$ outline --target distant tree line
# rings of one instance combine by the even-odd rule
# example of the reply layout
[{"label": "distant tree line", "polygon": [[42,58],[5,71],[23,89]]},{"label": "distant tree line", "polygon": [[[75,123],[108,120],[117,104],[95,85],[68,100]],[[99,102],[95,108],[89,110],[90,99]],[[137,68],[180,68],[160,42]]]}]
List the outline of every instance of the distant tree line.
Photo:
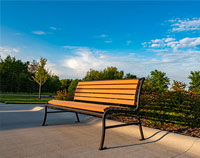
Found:
[{"label": "distant tree line", "polygon": [[[34,77],[37,78],[37,73],[35,77],[35,74],[38,63],[34,61],[31,64],[29,61],[25,62],[20,61],[22,60],[18,60],[14,57],[8,56],[4,59],[0,59],[0,91],[3,92],[27,92],[29,93],[38,92],[38,86],[37,82],[34,81]],[[46,77],[46,81],[43,87],[43,92],[56,92],[59,88],[60,90],[61,83],[58,76],[49,74],[48,72],[48,77]]]},{"label": "distant tree line", "polygon": [[[14,58],[16,57],[7,56],[4,60],[0,58],[0,92],[27,92],[31,93],[34,92],[38,92],[38,82],[35,80],[38,80],[38,75],[37,70],[41,68],[37,66],[39,65],[36,61],[30,62],[31,61],[23,62]],[[48,70],[44,69],[46,70],[39,73],[46,73],[45,81],[41,91],[46,92],[54,93],[59,90],[65,91],[72,97],[79,79],[71,80],[73,79],[62,79],[60,80],[58,76],[51,74]],[[143,91],[153,92],[157,91],[162,92],[168,90],[170,83],[170,79],[166,75],[166,73],[156,70],[151,71],[149,76],[147,76],[143,86]],[[128,73],[124,75],[124,71],[120,71],[115,67],[108,67],[100,71],[91,69],[82,80],[86,81],[95,80],[119,79],[126,79],[137,78],[137,76],[133,74]],[[190,80],[189,86],[189,90],[194,92],[200,95],[200,71],[192,71],[188,77]],[[177,81],[173,81],[173,83],[171,86],[171,90],[175,90],[179,89],[185,90],[186,84],[182,82]],[[47,61],[44,61],[46,65]]]}]

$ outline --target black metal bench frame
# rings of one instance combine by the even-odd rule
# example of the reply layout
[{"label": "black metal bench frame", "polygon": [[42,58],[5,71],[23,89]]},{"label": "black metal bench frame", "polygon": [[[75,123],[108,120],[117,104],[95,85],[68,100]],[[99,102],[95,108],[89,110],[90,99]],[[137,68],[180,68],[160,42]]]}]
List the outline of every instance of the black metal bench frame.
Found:
[{"label": "black metal bench frame", "polygon": [[[104,146],[105,135],[106,129],[116,128],[119,127],[133,125],[139,125],[139,132],[140,130],[141,139],[139,140],[144,140],[144,136],[142,128],[141,120],[139,112],[140,110],[140,96],[143,83],[145,79],[146,78],[140,78],[139,81],[139,88],[136,95],[137,95],[136,107],[132,110],[126,109],[115,108],[111,107],[112,108],[107,108],[104,112],[104,113],[85,110],[60,106],[48,104],[45,105],[45,110],[44,119],[42,125],[43,126],[45,126],[46,121],[48,112],[49,113],[53,113],[68,112],[74,112],[76,115],[77,121],[75,122],[80,122],[80,120],[78,114],[78,113],[95,116],[103,118],[102,119],[102,134],[99,149],[100,150],[106,149],[107,148],[102,146]],[[118,124],[116,125],[106,126],[106,116],[112,113],[119,113],[132,114],[136,114],[138,122],[128,123]],[[57,110],[59,111],[49,111],[47,110],[48,108]],[[130,107],[132,107],[131,105]]]}]

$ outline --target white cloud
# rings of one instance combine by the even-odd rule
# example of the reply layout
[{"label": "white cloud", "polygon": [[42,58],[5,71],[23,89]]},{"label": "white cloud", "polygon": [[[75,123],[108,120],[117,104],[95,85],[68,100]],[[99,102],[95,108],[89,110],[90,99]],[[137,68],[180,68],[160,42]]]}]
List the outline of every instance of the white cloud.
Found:
[{"label": "white cloud", "polygon": [[78,49],[80,50],[76,50],[74,56],[66,57],[67,58],[63,60],[63,66],[69,69],[72,69],[69,71],[73,71],[73,76],[76,76],[80,78],[85,76],[84,75],[91,69],[97,69],[104,68],[108,66],[111,66],[113,62],[110,62],[112,63],[105,61],[107,60],[105,56],[98,51],[98,52],[90,50],[91,49]]},{"label": "white cloud", "polygon": [[178,48],[185,48],[196,47],[200,45],[200,37],[196,37],[198,38],[187,38],[181,39],[177,45]]},{"label": "white cloud", "polygon": [[173,24],[171,24],[172,28],[171,31],[174,32],[190,31],[196,31],[200,30],[200,18],[184,19],[183,20],[178,18],[176,19],[172,19],[168,21]]},{"label": "white cloud", "polygon": [[106,34],[101,34],[99,37],[104,38],[109,36]]},{"label": "white cloud", "polygon": [[86,50],[90,48],[86,47],[78,46],[73,46],[67,45],[66,46],[62,46],[63,48],[71,50]]},{"label": "white cloud", "polygon": [[[200,66],[200,51],[190,50],[184,51],[180,54],[179,52],[170,51],[166,49],[162,51],[150,50],[149,51],[158,53],[150,58],[149,58],[130,53],[127,55],[123,55],[123,53],[117,55],[112,53],[98,50],[92,50],[88,48],[86,49],[75,50],[74,54],[71,54],[71,56],[67,56],[59,63],[62,63],[62,69],[65,71],[61,71],[61,67],[60,70],[60,74],[65,73],[65,77],[79,78],[83,78],[90,69],[102,70],[108,66],[116,66],[120,70],[124,70],[125,73],[129,72],[135,74],[139,77],[143,77],[149,75],[150,71],[157,69],[161,71],[166,72],[169,77],[173,80],[177,80],[182,81],[188,83],[188,76],[191,70],[197,70]],[[60,68],[54,68],[58,71]]]},{"label": "white cloud", "polygon": [[162,45],[158,44],[152,44],[151,47],[160,47]]},{"label": "white cloud", "polygon": [[19,53],[19,49],[15,48],[8,47],[4,47],[0,46],[0,55],[2,59],[5,59],[8,55],[15,56],[17,52],[18,53]]},{"label": "white cloud", "polygon": [[165,42],[170,42],[176,40],[175,38],[165,38],[165,40],[164,38]]},{"label": "white cloud", "polygon": [[104,41],[104,43],[112,43],[112,41],[111,40],[108,40]]},{"label": "white cloud", "polygon": [[192,38],[187,37],[179,40],[174,39],[176,38],[165,38],[152,40],[149,42],[145,42],[141,44],[145,47],[146,46],[147,46],[155,48],[159,48],[162,49],[166,48],[170,48],[177,51],[178,50],[185,49],[183,48],[190,49],[194,49],[198,47],[199,45],[200,47],[200,37],[196,37]]},{"label": "white cloud", "polygon": [[43,31],[32,31],[33,34],[41,35],[45,35],[46,33]]},{"label": "white cloud", "polygon": [[57,28],[55,27],[50,27],[51,30],[57,30]]}]

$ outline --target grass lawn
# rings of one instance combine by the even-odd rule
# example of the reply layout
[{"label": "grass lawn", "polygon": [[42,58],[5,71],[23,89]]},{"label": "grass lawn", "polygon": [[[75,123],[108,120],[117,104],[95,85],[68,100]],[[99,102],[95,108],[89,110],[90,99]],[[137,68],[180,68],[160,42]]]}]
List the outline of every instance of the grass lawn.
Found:
[{"label": "grass lawn", "polygon": [[[33,93],[21,92],[0,92],[0,96],[1,94],[6,95],[6,94],[10,95],[14,94],[15,95],[38,95],[38,92]],[[42,95],[53,96],[57,95],[55,94],[57,93],[53,93],[43,92]]]},{"label": "grass lawn", "polygon": [[42,104],[46,103],[50,100],[54,98],[51,97],[43,97],[40,99],[39,100],[37,96],[0,96],[0,102],[2,102],[8,104]]}]

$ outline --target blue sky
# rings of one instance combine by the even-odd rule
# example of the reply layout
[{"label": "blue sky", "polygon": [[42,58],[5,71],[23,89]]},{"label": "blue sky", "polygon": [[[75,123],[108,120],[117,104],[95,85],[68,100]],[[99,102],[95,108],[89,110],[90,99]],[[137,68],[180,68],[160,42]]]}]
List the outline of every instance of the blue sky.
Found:
[{"label": "blue sky", "polygon": [[135,74],[139,77],[147,76],[152,70],[156,69],[166,72],[168,77],[174,80],[189,82],[187,78],[191,70],[200,70],[200,2],[161,2],[157,1],[153,2],[141,2],[135,1],[119,2],[77,2],[62,1],[58,2],[51,1],[41,2],[27,2],[23,1],[19,2],[9,2],[3,1],[1,4],[1,29],[0,54],[3,59],[8,55],[14,56],[18,59],[25,61],[39,60],[41,57],[48,58],[48,63],[47,68],[57,75],[61,78],[82,78],[90,68],[101,70],[108,66],[116,66],[118,69]]}]

